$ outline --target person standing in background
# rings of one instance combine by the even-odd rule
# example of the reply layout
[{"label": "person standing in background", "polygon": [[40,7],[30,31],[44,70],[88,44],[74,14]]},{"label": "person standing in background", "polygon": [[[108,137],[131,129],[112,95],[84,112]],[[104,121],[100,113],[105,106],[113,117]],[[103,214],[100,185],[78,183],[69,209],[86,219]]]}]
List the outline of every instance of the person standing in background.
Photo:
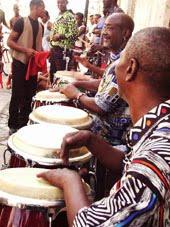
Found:
[{"label": "person standing in background", "polygon": [[[12,30],[15,24],[21,17],[19,13],[19,8],[18,4],[15,4],[13,5],[14,17],[13,16],[10,20],[10,29]],[[7,89],[11,89],[11,85],[12,87],[11,83],[12,77],[12,73],[9,73],[8,78],[6,83],[6,87]]]},{"label": "person standing in background", "polygon": [[42,51],[42,43],[43,29],[42,24],[38,22],[38,18],[43,16],[45,8],[43,0],[31,0],[30,5],[30,15],[24,18],[20,18],[15,24],[12,30],[7,42],[8,46],[12,49],[12,58],[13,56],[12,69],[13,80],[12,87],[12,93],[9,110],[9,121],[8,119],[9,134],[16,132],[20,128],[27,124],[29,115],[31,111],[31,104],[32,98],[35,94],[37,86],[37,75],[30,75],[27,81],[26,76],[28,68],[28,63],[31,57],[35,55],[36,51]]},{"label": "person standing in background", "polygon": [[59,11],[59,15],[53,25],[51,35],[50,42],[52,47],[51,52],[51,57],[50,61],[51,65],[50,72],[50,79],[52,84],[53,82],[54,73],[59,70],[64,70],[66,66],[66,62],[64,58],[67,54],[71,59],[71,56],[69,52],[70,49],[74,48],[75,42],[78,36],[78,28],[74,16],[67,8],[68,1],[66,0],[57,0],[57,4]]},{"label": "person standing in background", "polygon": [[10,29],[12,30],[14,26],[14,25],[18,20],[18,19],[22,18],[21,17],[19,13],[20,10],[18,5],[16,4],[14,4],[13,8],[14,14],[14,18],[13,16],[10,20]]},{"label": "person standing in background", "polygon": [[2,24],[8,28],[9,30],[9,27],[7,23],[5,18],[5,14],[3,10],[1,8],[0,11],[0,24]]},{"label": "person standing in background", "polygon": [[50,20],[50,16],[48,11],[46,9],[44,15],[42,18],[42,23],[44,27],[44,33],[42,42],[42,46],[44,51],[50,51],[50,32],[52,27],[52,23],[48,20]]}]

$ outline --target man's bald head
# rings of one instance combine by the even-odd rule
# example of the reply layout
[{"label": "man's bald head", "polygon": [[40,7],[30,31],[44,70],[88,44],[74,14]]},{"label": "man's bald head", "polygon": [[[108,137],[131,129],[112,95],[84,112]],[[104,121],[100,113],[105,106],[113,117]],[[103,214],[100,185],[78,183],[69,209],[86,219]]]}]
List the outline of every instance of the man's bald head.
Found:
[{"label": "man's bald head", "polygon": [[115,22],[123,29],[128,29],[129,31],[129,36],[130,34],[129,38],[130,38],[132,33],[134,29],[134,22],[132,18],[128,15],[124,13],[114,13],[107,18],[109,18],[113,21],[117,21]]}]

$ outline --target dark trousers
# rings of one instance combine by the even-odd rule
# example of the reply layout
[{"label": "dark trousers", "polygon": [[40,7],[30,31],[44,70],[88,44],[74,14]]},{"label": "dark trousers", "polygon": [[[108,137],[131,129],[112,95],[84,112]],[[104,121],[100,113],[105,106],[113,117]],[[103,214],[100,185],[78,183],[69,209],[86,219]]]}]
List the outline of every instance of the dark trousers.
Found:
[{"label": "dark trousers", "polygon": [[55,74],[58,70],[59,71],[65,70],[66,62],[67,61],[63,60],[63,54],[64,48],[56,47],[55,47],[51,49],[50,65],[50,82],[53,83],[54,76],[54,72]]},{"label": "dark trousers", "polygon": [[[58,71],[62,71],[66,69],[66,61],[63,59],[64,55],[64,48],[58,47],[54,47],[51,49],[50,66],[50,82],[53,83],[54,77],[54,73],[56,73]],[[70,58],[69,64],[68,66],[68,70],[74,69],[73,65],[72,52],[71,50],[67,49],[66,52],[66,56]]]},{"label": "dark trousers", "polygon": [[37,86],[37,76],[31,76],[29,80],[27,82],[25,78],[27,70],[27,65],[24,64],[17,60],[13,59],[12,68],[13,79],[12,88],[12,93],[9,110],[9,119],[8,124],[9,128],[12,128],[17,129],[27,125],[28,119],[31,112],[31,107],[32,97],[35,95]]}]

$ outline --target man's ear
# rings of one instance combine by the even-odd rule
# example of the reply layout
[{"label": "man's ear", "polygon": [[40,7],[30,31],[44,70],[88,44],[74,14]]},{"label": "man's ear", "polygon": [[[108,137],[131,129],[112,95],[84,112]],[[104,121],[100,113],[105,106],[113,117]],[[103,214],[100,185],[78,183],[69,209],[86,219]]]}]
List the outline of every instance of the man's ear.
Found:
[{"label": "man's ear", "polygon": [[130,58],[129,64],[126,71],[126,79],[124,79],[128,82],[129,81],[135,80],[135,78],[136,78],[139,67],[138,61],[134,58],[132,58],[131,60]]}]

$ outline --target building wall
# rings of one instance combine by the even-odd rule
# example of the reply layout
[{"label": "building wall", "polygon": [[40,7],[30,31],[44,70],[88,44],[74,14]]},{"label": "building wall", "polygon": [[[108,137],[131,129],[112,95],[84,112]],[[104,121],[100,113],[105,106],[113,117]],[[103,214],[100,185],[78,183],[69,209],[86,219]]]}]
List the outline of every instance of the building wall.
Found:
[{"label": "building wall", "polygon": [[151,26],[163,26],[170,27],[170,0],[151,0],[147,1],[141,0],[120,0],[119,3],[119,4],[123,9],[123,10],[131,16],[132,16],[135,22],[135,31],[137,31],[143,28]]},{"label": "building wall", "polygon": [[103,10],[103,7],[102,0],[89,0],[89,15],[98,14],[102,14]]}]

